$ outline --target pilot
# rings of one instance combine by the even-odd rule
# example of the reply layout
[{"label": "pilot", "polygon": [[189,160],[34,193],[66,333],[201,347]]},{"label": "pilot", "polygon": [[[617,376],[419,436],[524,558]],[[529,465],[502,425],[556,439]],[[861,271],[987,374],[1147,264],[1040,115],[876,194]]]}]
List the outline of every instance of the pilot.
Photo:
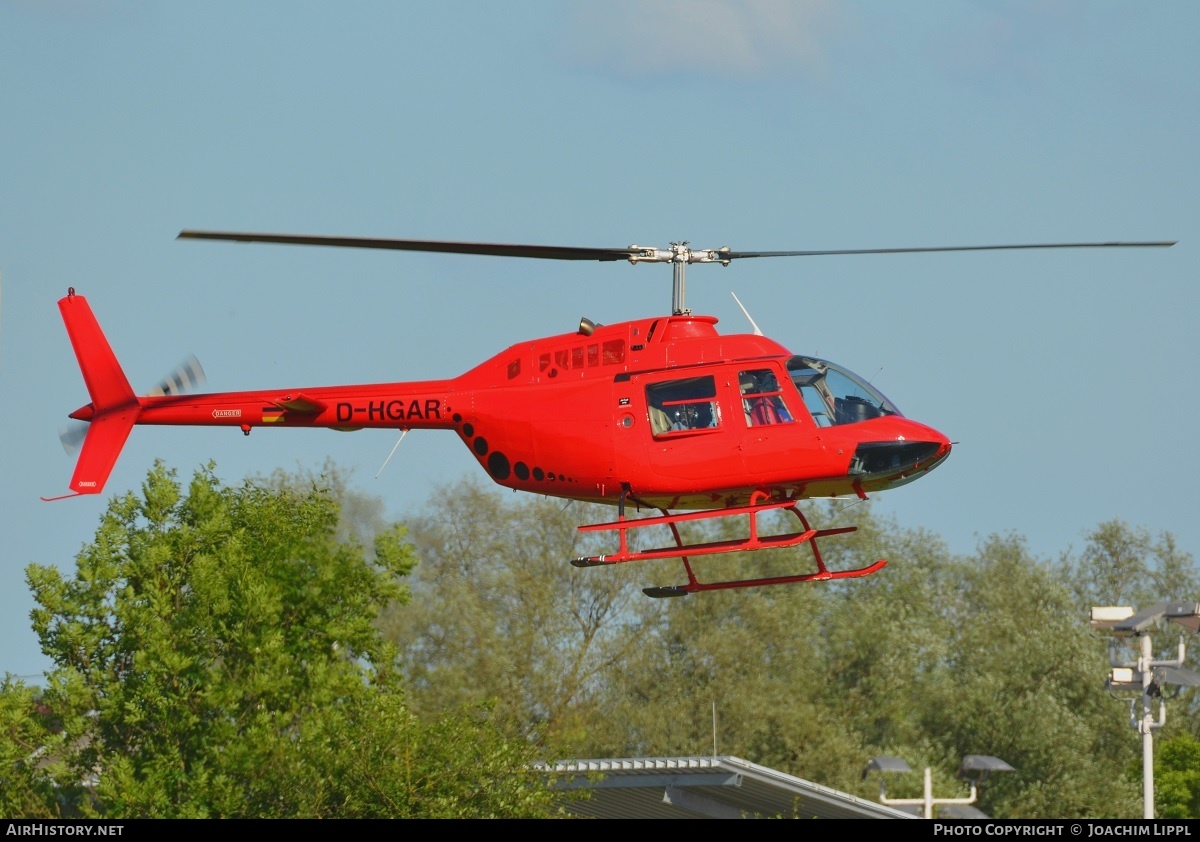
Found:
[{"label": "pilot", "polygon": [[671,427],[672,430],[683,430],[692,429],[700,426],[697,410],[695,406],[691,404],[684,404],[677,407],[674,414],[674,420]]},{"label": "pilot", "polygon": [[787,422],[792,420],[779,395],[759,395],[758,392],[776,392],[780,389],[773,373],[766,371],[761,374],[761,382],[752,372],[741,372],[739,376],[740,391],[743,396],[743,406],[748,426],[760,426]]}]

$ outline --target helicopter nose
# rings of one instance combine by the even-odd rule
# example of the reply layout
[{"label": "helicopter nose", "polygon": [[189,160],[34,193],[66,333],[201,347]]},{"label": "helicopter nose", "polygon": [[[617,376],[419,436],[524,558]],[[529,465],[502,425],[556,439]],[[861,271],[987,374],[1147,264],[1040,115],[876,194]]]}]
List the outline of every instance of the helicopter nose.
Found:
[{"label": "helicopter nose", "polygon": [[928,471],[946,459],[953,447],[948,438],[934,429],[922,426],[890,441],[862,442],[857,447],[851,465],[851,472],[868,475],[901,473],[906,475],[918,471]]}]

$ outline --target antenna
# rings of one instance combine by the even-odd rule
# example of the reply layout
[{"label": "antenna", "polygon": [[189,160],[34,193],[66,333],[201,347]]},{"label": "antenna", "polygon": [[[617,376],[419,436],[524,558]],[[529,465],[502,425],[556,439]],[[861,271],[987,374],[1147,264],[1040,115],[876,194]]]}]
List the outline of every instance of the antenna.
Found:
[{"label": "antenna", "polygon": [[381,467],[375,476],[376,480],[380,475],[400,445],[408,431],[408,428],[402,430],[399,438]]},{"label": "antenna", "polygon": [[754,335],[763,336],[763,332],[754,321],[746,309],[742,304],[735,294],[731,290],[731,295],[733,296],[735,301],[741,309],[753,328]]}]

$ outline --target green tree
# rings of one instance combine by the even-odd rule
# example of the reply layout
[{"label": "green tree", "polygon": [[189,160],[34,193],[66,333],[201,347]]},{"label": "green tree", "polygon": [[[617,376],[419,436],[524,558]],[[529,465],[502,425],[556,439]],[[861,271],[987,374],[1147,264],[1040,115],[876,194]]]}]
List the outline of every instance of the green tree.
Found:
[{"label": "green tree", "polygon": [[63,721],[64,751],[76,780],[94,779],[93,796],[75,805],[84,814],[124,817],[543,815],[549,811],[550,793],[526,769],[536,747],[503,738],[504,725],[493,715],[445,712],[438,720],[420,721],[407,709],[393,648],[380,636],[376,623],[383,608],[409,598],[401,579],[411,572],[416,560],[398,524],[377,532],[369,552],[343,528],[340,501],[319,476],[222,486],[209,467],[196,473],[186,491],[160,463],[149,474],[140,494],[112,499],[93,542],[79,553],[75,578],[65,578],[55,567],[31,565],[26,573],[37,604],[32,620],[46,654],[54,660],[45,702]]},{"label": "green tree", "polygon": [[[579,570],[565,561],[584,552],[577,524],[613,519],[612,508],[565,506],[562,501],[502,495],[471,480],[435,494],[444,504],[411,522],[422,560],[413,579],[414,603],[388,618],[387,632],[402,646],[414,707],[426,711],[480,697],[493,698],[531,728],[567,741],[577,757],[707,754],[716,749],[791,770],[800,762],[806,771],[837,768],[839,781],[856,777],[865,758],[858,738],[844,729],[844,713],[824,698],[823,602],[831,587],[830,583],[703,593],[682,599],[653,600],[641,593],[642,586],[676,584],[685,576],[678,559]],[[727,559],[706,558],[695,563],[702,580],[813,570],[808,549],[787,553],[753,553]],[[727,538],[746,524],[721,523],[690,531],[688,541]],[[837,561],[861,567],[867,554],[876,552],[877,534],[873,532],[859,555]],[[642,539],[654,546],[671,539],[667,534]]]},{"label": "green tree", "polygon": [[1170,532],[1160,532],[1156,538],[1145,527],[1133,527],[1119,519],[1111,519],[1085,534],[1087,543],[1078,558],[1068,553],[1059,561],[1068,581],[1072,582],[1078,603],[1085,610],[1093,606],[1120,605],[1141,608],[1165,600],[1194,598],[1200,590],[1200,577],[1191,555],[1179,549],[1175,538]]},{"label": "green tree", "polygon": [[1154,776],[1155,816],[1164,819],[1177,819],[1200,818],[1200,740],[1185,732],[1158,742],[1155,747]]},{"label": "green tree", "polygon": [[[388,617],[388,628],[404,651],[414,707],[427,711],[477,698],[493,698],[532,732],[568,736],[574,758],[730,754],[874,800],[877,783],[860,779],[868,756],[896,754],[917,768],[932,767],[936,790],[959,798],[968,789],[954,774],[965,754],[995,754],[1018,770],[989,780],[980,806],[999,817],[1130,816],[1139,813],[1137,788],[1123,771],[1139,750],[1124,708],[1103,691],[1108,653],[1078,606],[1078,580],[1030,553],[1020,535],[988,536],[971,556],[953,556],[936,534],[903,528],[863,506],[807,505],[814,527],[857,524],[857,532],[824,540],[820,546],[830,569],[857,569],[885,557],[889,565],[869,578],[699,593],[681,599],[647,600],[640,586],[678,584],[685,576],[677,559],[576,570],[563,561],[584,552],[575,525],[613,518],[611,510],[566,506],[561,501],[506,496],[472,482],[439,491],[437,499],[449,502],[412,523],[422,559],[413,584],[419,605]],[[701,582],[811,571],[811,553],[805,548],[692,559]],[[1165,535],[1146,539],[1150,577],[1160,589],[1187,582],[1191,560]],[[688,541],[725,540],[746,525],[729,520],[687,525]],[[1121,535],[1099,529],[1089,562],[1103,569],[1102,551],[1134,563]],[[919,774],[896,780],[899,797],[919,795]]]},{"label": "green tree", "polygon": [[859,735],[870,754],[903,755],[911,762],[929,765],[926,758],[928,731],[918,713],[946,680],[944,666],[950,654],[949,629],[956,619],[949,600],[954,562],[942,539],[925,531],[902,529],[892,520],[866,514],[860,522],[858,533],[829,547],[829,554],[838,567],[860,567],[878,558],[888,559],[888,566],[868,579],[849,580],[830,591],[812,634],[823,643],[821,666],[826,676],[822,698],[826,705],[846,710],[849,728]]},{"label": "green tree", "polygon": [[71,777],[60,760],[63,741],[62,728],[57,728],[37,689],[7,676],[0,683],[0,816],[15,818],[62,818],[64,803],[59,797],[60,793],[73,790]]},{"label": "green tree", "polygon": [[920,705],[922,728],[943,750],[943,756],[955,764],[963,754],[991,754],[1002,758],[1018,771],[994,777],[982,797],[982,807],[992,814],[1007,817],[1120,817],[1138,814],[1138,792],[1120,771],[1139,749],[1129,729],[1125,710],[1102,689],[1108,666],[1105,649],[1092,633],[1069,588],[1052,567],[1031,555],[1023,538],[1012,534],[985,538],[974,556],[961,559],[949,573],[954,587],[943,589],[949,616],[942,679],[926,685],[926,697]]},{"label": "green tree", "polygon": [[571,566],[568,559],[585,553],[576,525],[584,521],[613,519],[613,509],[530,496],[507,496],[470,478],[431,495],[440,503],[409,521],[421,561],[412,578],[413,603],[388,612],[382,628],[400,646],[413,708],[424,714],[487,701],[524,736],[584,746],[596,720],[589,712],[612,700],[605,678],[643,644],[642,629],[654,604],[640,592],[640,571],[629,565],[583,570]]}]

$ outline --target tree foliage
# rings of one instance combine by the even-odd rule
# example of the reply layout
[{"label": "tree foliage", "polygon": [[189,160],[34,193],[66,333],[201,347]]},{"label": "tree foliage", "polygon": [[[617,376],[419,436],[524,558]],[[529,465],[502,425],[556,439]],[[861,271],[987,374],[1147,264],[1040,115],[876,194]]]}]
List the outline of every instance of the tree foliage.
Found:
[{"label": "tree foliage", "polygon": [[1079,604],[1086,606],[1122,606],[1143,607],[1165,600],[1183,599],[1200,591],[1200,578],[1190,555],[1180,550],[1173,535],[1166,531],[1154,536],[1145,528],[1132,526],[1117,518],[1102,523],[1085,535],[1086,545],[1078,557],[1067,552],[1059,562],[1067,579],[1071,582]]},{"label": "tree foliage", "polygon": [[225,487],[209,468],[198,472],[185,490],[160,463],[148,476],[140,493],[112,499],[93,542],[79,554],[73,579],[51,566],[31,565],[26,573],[37,605],[32,617],[44,651],[54,662],[44,701],[62,722],[61,752],[77,783],[72,808],[82,814],[121,817],[481,816],[546,814],[550,802],[544,786],[524,772],[534,748],[527,743],[505,739],[492,712],[480,709],[421,721],[407,708],[393,649],[377,631],[380,612],[409,598],[403,581],[416,563],[403,528],[395,524],[376,533],[370,552],[342,528],[340,501],[327,482],[301,476]]},{"label": "tree foliage", "polygon": [[[730,754],[868,799],[877,797],[876,782],[860,775],[869,756],[894,755],[931,772],[939,798],[967,795],[955,772],[964,754],[995,754],[1017,769],[989,780],[978,805],[997,818],[1140,816],[1140,741],[1124,705],[1104,691],[1108,640],[1087,627],[1088,606],[1194,597],[1198,583],[1193,561],[1171,537],[1110,520],[1088,533],[1083,551],[1049,563],[1032,555],[1020,535],[988,535],[971,555],[956,556],[932,533],[902,528],[865,506],[809,505],[814,527],[855,524],[858,531],[821,542],[830,569],[858,568],[885,557],[889,565],[870,578],[695,594],[683,599],[649,600],[640,588],[683,581],[677,559],[576,569],[567,560],[604,551],[606,536],[584,535],[576,525],[613,519],[611,509],[501,493],[472,479],[434,491],[435,504],[409,519],[410,533],[387,520],[380,501],[354,492],[338,472],[279,474],[230,489],[202,469],[185,490],[159,465],[138,494],[114,499],[71,579],[37,564],[27,570],[37,605],[33,624],[56,667],[41,694],[7,680],[0,694],[0,808],[18,815],[191,816],[538,816],[554,814],[555,794],[529,770],[551,750],[563,759]],[[1163,817],[1200,817],[1195,745],[1200,723],[1192,692],[1185,690],[1159,740],[1156,792]],[[694,560],[701,581],[808,572],[813,557],[805,547]],[[746,525],[730,520],[686,525],[689,541],[728,539]],[[919,796],[920,774],[888,782],[889,796]],[[671,537],[650,534],[635,539],[657,546]]]},{"label": "tree foliage", "polygon": [[436,491],[433,498],[444,502],[408,522],[421,560],[412,578],[413,603],[388,612],[382,628],[400,647],[414,708],[425,714],[487,699],[519,730],[514,734],[545,741],[584,742],[592,720],[582,712],[605,706],[613,698],[606,677],[644,643],[641,631],[653,606],[639,593],[635,570],[576,570],[566,560],[583,553],[575,526],[590,507],[564,506],[563,501],[524,497],[514,504],[472,480]]},{"label": "tree foliage", "polygon": [[1159,743],[1156,747],[1154,792],[1156,817],[1166,819],[1200,818],[1200,741],[1185,731]]},{"label": "tree foliage", "polygon": [[63,807],[58,798],[60,787],[70,788],[71,780],[68,770],[56,758],[63,745],[61,730],[56,728],[52,716],[42,701],[40,691],[6,675],[0,685],[0,816],[34,818],[59,818]]},{"label": "tree foliage", "polygon": [[[488,696],[537,733],[568,737],[576,758],[731,754],[872,799],[877,785],[860,777],[870,755],[904,756],[915,768],[932,767],[936,788],[955,798],[968,794],[955,772],[964,754],[992,754],[1007,760],[1018,772],[995,776],[982,791],[981,807],[999,817],[1113,817],[1139,814],[1138,784],[1123,772],[1140,752],[1124,711],[1102,688],[1108,666],[1104,642],[1089,631],[1084,595],[1115,588],[1106,575],[1118,557],[1132,570],[1134,553],[1150,553],[1151,591],[1186,586],[1194,575],[1191,557],[1179,552],[1168,532],[1155,539],[1138,530],[1100,525],[1074,570],[1033,557],[1019,535],[989,535],[971,556],[954,557],[936,535],[902,528],[862,506],[849,510],[811,505],[814,526],[856,523],[859,531],[821,543],[829,567],[848,570],[887,557],[889,566],[867,579],[695,594],[684,599],[649,600],[639,592],[643,584],[675,584],[683,575],[676,560],[577,570],[564,562],[581,553],[575,524],[612,519],[611,509],[564,508],[562,502],[506,496],[470,481],[436,492],[439,504],[411,522],[422,562],[412,583],[420,608],[391,613],[385,628],[402,650],[414,709],[436,709],[453,701]],[[695,567],[702,580],[811,570],[811,555],[803,548],[700,561]],[[737,523],[701,525],[691,540],[728,538]],[[901,797],[919,795],[920,775],[897,783]]]}]

